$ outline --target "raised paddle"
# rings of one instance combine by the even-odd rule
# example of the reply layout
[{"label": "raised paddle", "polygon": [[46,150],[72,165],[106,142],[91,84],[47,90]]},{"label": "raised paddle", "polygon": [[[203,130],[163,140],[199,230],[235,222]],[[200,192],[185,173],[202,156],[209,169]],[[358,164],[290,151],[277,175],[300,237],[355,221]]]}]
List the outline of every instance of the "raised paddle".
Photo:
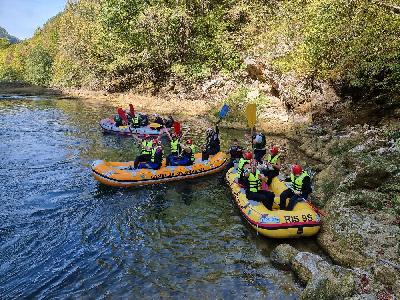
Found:
[{"label": "raised paddle", "polygon": [[173,125],[174,131],[176,134],[176,135],[180,135],[181,131],[181,124],[178,122],[174,121]]},{"label": "raised paddle", "polygon": [[251,140],[252,148],[254,147],[253,142],[253,129],[255,125],[256,121],[256,105],[255,103],[251,103],[247,105],[245,113],[246,113],[246,118],[248,122],[248,125],[251,129]]},{"label": "raised paddle", "polygon": [[226,104],[224,104],[221,109],[219,113],[220,120],[224,118],[225,118],[229,111],[229,106]]},{"label": "raised paddle", "polygon": [[219,113],[219,119],[216,124],[219,124],[223,118],[225,118],[229,111],[229,106],[226,104],[224,104],[220,110]]}]

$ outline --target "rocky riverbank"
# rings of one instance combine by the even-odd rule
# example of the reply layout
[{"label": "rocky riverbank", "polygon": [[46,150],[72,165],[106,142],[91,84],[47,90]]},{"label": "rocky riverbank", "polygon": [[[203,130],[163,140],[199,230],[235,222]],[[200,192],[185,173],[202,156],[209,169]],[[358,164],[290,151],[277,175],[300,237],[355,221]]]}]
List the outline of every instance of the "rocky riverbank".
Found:
[{"label": "rocky riverbank", "polygon": [[303,294],[303,299],[391,299],[400,298],[400,190],[399,186],[400,178],[400,124],[394,123],[378,128],[367,125],[330,127],[324,126],[310,126],[303,134],[298,135],[302,150],[314,155],[324,162],[319,173],[314,177],[315,191],[311,199],[325,211],[322,229],[317,238],[318,242],[336,265],[330,265],[318,257],[305,253],[295,255],[293,249],[282,247],[276,249],[275,257],[286,257],[285,265],[291,267],[307,286]]}]

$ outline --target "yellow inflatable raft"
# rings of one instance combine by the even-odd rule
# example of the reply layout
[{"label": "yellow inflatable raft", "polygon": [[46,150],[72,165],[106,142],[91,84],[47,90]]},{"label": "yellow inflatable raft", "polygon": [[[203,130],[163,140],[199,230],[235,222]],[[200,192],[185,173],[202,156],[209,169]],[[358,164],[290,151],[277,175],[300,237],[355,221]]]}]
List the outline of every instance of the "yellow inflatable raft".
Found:
[{"label": "yellow inflatable raft", "polygon": [[224,169],[228,161],[227,154],[220,152],[215,155],[210,156],[209,160],[202,161],[200,153],[195,154],[196,161],[190,166],[166,166],[166,160],[163,161],[163,165],[159,170],[145,169],[132,169],[133,162],[108,162],[100,160],[92,163],[92,173],[96,180],[106,185],[118,187],[130,187],[162,183],[177,180],[190,179],[218,172]]},{"label": "yellow inflatable raft", "polygon": [[319,231],[321,222],[319,213],[315,212],[309,203],[305,201],[297,203],[292,211],[279,210],[279,196],[287,187],[278,178],[274,178],[270,187],[271,191],[275,193],[275,198],[272,211],[268,210],[262,203],[247,199],[244,189],[239,186],[236,180],[237,172],[233,167],[226,174],[227,183],[230,187],[235,202],[243,216],[258,233],[271,238],[291,238],[315,235]]}]

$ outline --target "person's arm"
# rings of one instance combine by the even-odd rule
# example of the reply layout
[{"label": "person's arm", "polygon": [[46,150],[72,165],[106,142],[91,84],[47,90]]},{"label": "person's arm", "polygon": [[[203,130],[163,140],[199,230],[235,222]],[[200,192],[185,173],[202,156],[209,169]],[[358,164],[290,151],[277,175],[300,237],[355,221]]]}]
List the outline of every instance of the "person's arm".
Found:
[{"label": "person's arm", "polygon": [[308,176],[307,176],[303,179],[302,192],[303,193],[310,194],[312,192],[311,181],[310,177]]},{"label": "person's arm", "polygon": [[281,164],[279,160],[274,164],[271,164],[273,168],[277,169],[278,170],[282,169],[281,168]]},{"label": "person's arm", "polygon": [[[165,132],[168,137],[171,142],[172,140],[172,138],[169,132],[169,130],[166,130]],[[166,128],[164,124],[163,126],[165,128]]]},{"label": "person's arm", "polygon": [[218,136],[219,134],[219,127],[217,123],[216,126],[215,132]]}]

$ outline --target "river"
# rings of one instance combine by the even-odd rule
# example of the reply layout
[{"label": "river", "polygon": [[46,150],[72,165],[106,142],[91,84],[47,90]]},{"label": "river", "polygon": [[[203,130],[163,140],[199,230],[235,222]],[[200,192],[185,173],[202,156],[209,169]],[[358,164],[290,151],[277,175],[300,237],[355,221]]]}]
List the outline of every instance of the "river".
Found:
[{"label": "river", "polygon": [[[1,179],[0,196],[0,299],[31,298],[141,298],[150,299],[168,298],[213,299],[254,298],[265,299],[297,299],[303,288],[290,271],[283,271],[271,266],[269,253],[280,243],[289,242],[270,240],[258,235],[244,222],[232,201],[228,187],[224,184],[220,174],[191,181],[133,189],[116,189],[100,185],[90,174],[90,163],[97,159],[131,161],[138,152],[131,138],[102,134],[98,121],[114,112],[115,108],[104,102],[41,96],[32,97],[9,95],[0,97],[0,171]],[[314,252],[320,251],[313,238],[288,241],[299,249]],[[221,128],[223,148],[227,148],[232,137],[243,137],[243,131]],[[290,154],[296,151],[287,140],[271,136],[269,140],[285,146]],[[189,124],[192,129],[190,136],[198,143],[203,138],[203,130],[195,129],[197,124]]]}]

